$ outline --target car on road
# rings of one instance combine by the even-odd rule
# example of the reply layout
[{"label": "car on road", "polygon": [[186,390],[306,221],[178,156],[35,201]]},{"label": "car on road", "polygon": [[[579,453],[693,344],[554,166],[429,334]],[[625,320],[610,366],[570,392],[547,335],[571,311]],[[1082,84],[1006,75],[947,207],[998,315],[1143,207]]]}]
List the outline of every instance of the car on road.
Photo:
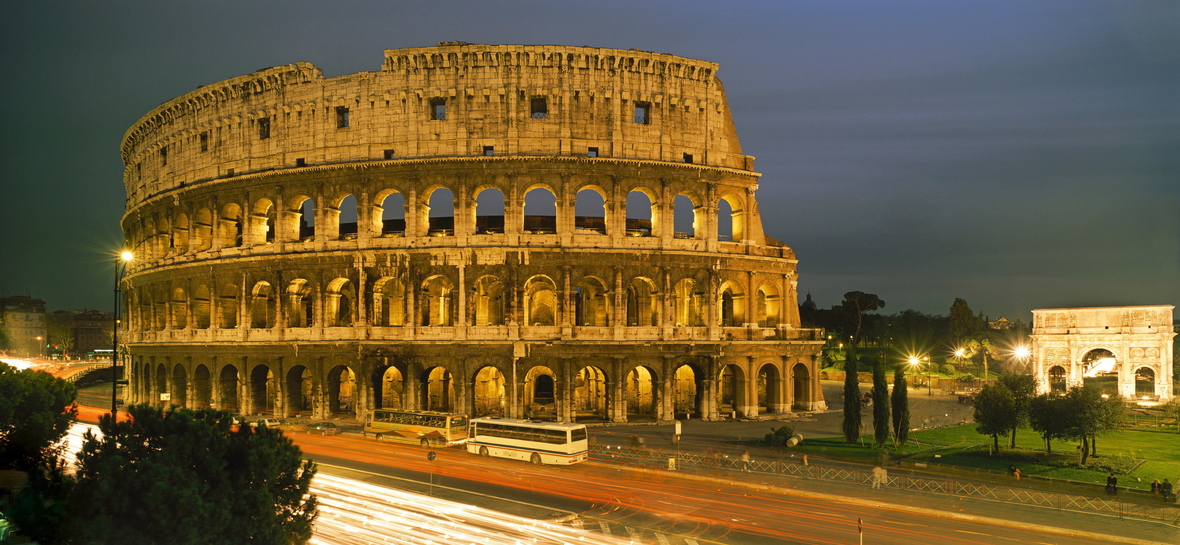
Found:
[{"label": "car on road", "polygon": [[264,425],[269,428],[276,429],[283,425],[282,421],[278,419],[274,418],[262,418],[255,421],[250,422],[251,427],[258,427]]},{"label": "car on road", "polygon": [[314,422],[308,425],[305,430],[308,433],[318,433],[322,435],[334,435],[340,433],[341,429],[335,423],[328,421],[321,421],[317,422]]}]

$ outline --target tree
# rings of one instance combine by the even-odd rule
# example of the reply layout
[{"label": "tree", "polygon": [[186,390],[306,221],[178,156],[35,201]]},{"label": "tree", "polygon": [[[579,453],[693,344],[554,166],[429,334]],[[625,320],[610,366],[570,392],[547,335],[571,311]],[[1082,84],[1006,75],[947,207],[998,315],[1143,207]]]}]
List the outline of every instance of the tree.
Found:
[{"label": "tree", "polygon": [[962,342],[962,348],[964,352],[964,357],[971,359],[981,358],[984,371],[984,380],[988,380],[988,371],[989,357],[994,359],[999,353],[999,349],[994,340],[990,331],[981,329],[965,338]]},{"label": "tree", "polygon": [[883,448],[890,437],[890,401],[885,371],[885,365],[883,361],[875,358],[867,358],[873,369],[873,386],[872,390],[873,408],[874,448]]},{"label": "tree", "polygon": [[300,449],[277,429],[247,426],[232,429],[229,412],[206,409],[192,411],[176,407],[170,412],[144,405],[129,406],[131,420],[117,423],[107,414],[100,421],[101,438],[88,434],[78,457],[77,485],[70,496],[66,532],[78,543],[176,543],[181,544],[236,543],[286,544],[308,540],[318,511],[316,497],[307,495],[316,465],[302,461]]},{"label": "tree", "polygon": [[1035,395],[1036,386],[1033,377],[1029,375],[1009,373],[1004,373],[999,376],[998,380],[1008,388],[1014,398],[1017,415],[1009,436],[1009,448],[1016,449],[1016,432],[1019,427],[1028,425],[1030,404],[1032,399]]},{"label": "tree", "polygon": [[884,307],[885,303],[877,295],[856,291],[845,293],[841,306],[841,313],[850,325],[849,329],[853,331],[845,355],[845,373],[843,423],[843,431],[847,443],[854,443],[860,438],[861,414],[862,407],[857,372],[857,350],[864,320],[864,313]]},{"label": "tree", "polygon": [[1100,400],[1098,408],[1098,432],[1090,436],[1090,454],[1097,457],[1096,446],[1096,435],[1115,430],[1121,425],[1126,415],[1126,407],[1122,401],[1116,395]]},{"label": "tree", "polygon": [[992,454],[999,451],[998,436],[1007,436],[1017,419],[1015,399],[1011,391],[1002,383],[997,383],[992,385],[985,385],[975,399],[974,418],[977,424],[976,429],[978,433],[992,436],[993,442],[991,450]]},{"label": "tree", "polygon": [[949,324],[949,331],[951,335],[956,342],[960,343],[968,336],[973,333],[978,329],[976,319],[973,312],[964,299],[956,298],[953,303],[950,309]]},{"label": "tree", "polygon": [[1063,409],[1058,415],[1064,422],[1063,438],[1080,439],[1082,443],[1080,463],[1086,465],[1096,442],[1096,436],[1116,428],[1123,418],[1124,412],[1122,401],[1116,398],[1103,399],[1100,389],[1093,386],[1071,388],[1063,398]]},{"label": "tree", "polygon": [[1053,394],[1044,394],[1031,398],[1029,404],[1029,424],[1031,428],[1039,433],[1044,441],[1047,454],[1052,454],[1051,447],[1051,440],[1065,438],[1068,425],[1064,398]]},{"label": "tree", "polygon": [[55,312],[47,317],[47,328],[48,344],[58,347],[62,353],[67,355],[73,352],[74,346],[74,337],[73,333],[74,319],[73,315],[66,312]]},{"label": "tree", "polygon": [[894,432],[895,446],[904,444],[908,440],[909,422],[910,413],[908,405],[908,388],[903,366],[898,366],[894,375],[894,388],[892,394],[892,420]]},{"label": "tree", "polygon": [[7,365],[0,363],[0,469],[12,469],[31,472],[43,460],[55,456],[55,444],[63,437],[76,416],[75,398],[77,393],[73,384],[41,371],[27,370],[18,371]]}]

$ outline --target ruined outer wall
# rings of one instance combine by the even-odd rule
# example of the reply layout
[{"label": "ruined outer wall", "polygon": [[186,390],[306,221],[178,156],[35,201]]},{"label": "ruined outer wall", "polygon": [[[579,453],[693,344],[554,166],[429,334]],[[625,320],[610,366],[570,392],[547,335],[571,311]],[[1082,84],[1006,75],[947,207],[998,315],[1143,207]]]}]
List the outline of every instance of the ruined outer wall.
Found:
[{"label": "ruined outer wall", "polygon": [[[494,147],[497,155],[585,156],[588,148],[597,147],[600,157],[679,162],[691,154],[693,163],[751,171],[754,158],[743,155],[714,63],[642,51],[555,46],[457,45],[386,51],[382,70],[324,78],[320,69],[306,62],[267,69],[203,87],[156,107],[127,131],[122,148],[129,205],[168,189],[254,172],[294,168],[297,164],[316,165],[384,159],[391,150],[396,158],[482,156],[485,145]],[[431,100],[446,102],[446,120],[432,120]],[[545,98],[547,118],[532,118],[532,99]],[[635,105],[650,105],[648,123],[633,123]],[[337,108],[348,108],[348,127],[339,127]],[[269,137],[260,139],[261,123],[268,123]]]}]

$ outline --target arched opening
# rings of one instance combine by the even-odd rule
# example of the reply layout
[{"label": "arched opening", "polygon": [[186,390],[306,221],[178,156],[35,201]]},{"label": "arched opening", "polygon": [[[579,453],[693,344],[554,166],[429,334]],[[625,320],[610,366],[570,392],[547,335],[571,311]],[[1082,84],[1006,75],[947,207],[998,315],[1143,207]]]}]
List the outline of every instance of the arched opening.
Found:
[{"label": "arched opening", "polygon": [[720,325],[727,327],[740,327],[744,325],[745,321],[745,297],[739,285],[732,281],[728,281],[722,284],[720,292]]},{"label": "arched opening", "polygon": [[386,237],[403,236],[406,230],[405,213],[405,202],[402,194],[396,191],[389,194],[380,202],[381,212],[381,235]]},{"label": "arched opening", "polygon": [[1141,367],[1135,371],[1135,395],[1138,397],[1150,397],[1156,395],[1155,381],[1156,383],[1156,375],[1154,369],[1147,367]]},{"label": "arched opening", "polygon": [[505,232],[505,199],[503,194],[499,189],[489,188],[479,192],[476,198],[475,221],[475,234],[501,234]]},{"label": "arched opening", "polygon": [[718,204],[718,214],[717,218],[718,234],[718,240],[740,242],[743,238],[741,201],[735,196],[731,194],[722,197]]},{"label": "arched opening", "polygon": [[287,291],[288,302],[286,307],[287,327],[294,328],[310,327],[313,322],[313,305],[312,290],[307,279],[293,279],[288,286]]},{"label": "arched opening", "polygon": [[210,316],[211,302],[210,293],[208,287],[204,285],[199,285],[194,291],[192,306],[192,312],[193,324],[196,329],[208,329],[210,326]]},{"label": "arched opening", "polygon": [[607,409],[607,387],[605,374],[601,369],[595,366],[587,366],[579,370],[574,380],[574,409],[576,417],[579,421],[590,419],[606,420],[608,416]]},{"label": "arched opening", "polygon": [[404,390],[404,376],[401,370],[394,366],[390,366],[383,369],[379,369],[374,386],[374,397],[376,408],[403,409],[402,395]]},{"label": "arched opening", "polygon": [[1096,387],[1104,394],[1115,396],[1120,395],[1118,390],[1119,372],[1119,364],[1114,354],[1110,350],[1098,348],[1087,352],[1082,358],[1083,385]]},{"label": "arched opening", "polygon": [[659,325],[659,316],[660,312],[659,297],[653,281],[645,277],[634,277],[628,285],[626,297],[627,325],[633,326],[652,327]]},{"label": "arched opening", "polygon": [[184,289],[180,288],[173,289],[171,302],[172,316],[172,327],[175,329],[185,329],[188,325],[188,301]]},{"label": "arched opening", "polygon": [[626,202],[626,236],[647,237],[653,236],[656,217],[656,210],[650,197],[645,191],[635,190],[628,194]]},{"label": "arched opening", "polygon": [[231,283],[222,286],[219,298],[219,327],[222,329],[232,329],[238,327],[238,306],[239,288],[235,285]]},{"label": "arched opening", "polygon": [[780,300],[778,287],[770,283],[764,283],[759,288],[757,294],[756,309],[756,319],[759,326],[768,328],[777,327],[779,322],[779,308]]},{"label": "arched opening", "polygon": [[606,234],[605,200],[602,193],[598,189],[584,188],[577,193],[575,203],[575,233],[589,233]]},{"label": "arched opening", "polygon": [[338,235],[340,240],[353,240],[357,237],[358,231],[358,211],[356,197],[350,194],[343,198],[338,207],[336,212],[337,218]]},{"label": "arched opening", "polygon": [[723,417],[732,417],[743,416],[740,411],[746,404],[744,384],[745,380],[743,370],[735,365],[730,364],[724,366],[720,375],[718,393],[718,406]]},{"label": "arched opening", "polygon": [[608,300],[605,284],[600,279],[593,277],[583,277],[577,284],[574,291],[575,313],[575,325],[582,326],[604,327],[610,325],[610,314],[611,306]]},{"label": "arched opening", "polygon": [[182,365],[178,364],[173,369],[171,394],[169,404],[183,407],[187,407],[188,379],[187,373]]},{"label": "arched opening", "polygon": [[811,391],[812,391],[810,375],[808,367],[802,363],[797,363],[792,369],[792,384],[793,408],[797,410],[811,410],[812,406]]},{"label": "arched opening", "polygon": [[236,412],[240,411],[240,403],[238,394],[239,380],[239,376],[237,368],[232,365],[225,365],[221,370],[219,374],[218,387],[218,396],[220,400],[220,409]]},{"label": "arched opening", "polygon": [[274,239],[275,214],[273,204],[269,199],[263,198],[256,200],[252,208],[250,220],[250,239],[256,243],[273,243]]},{"label": "arched opening", "polygon": [[557,302],[555,285],[552,280],[544,276],[530,278],[526,284],[524,298],[525,318],[525,324],[533,326],[552,326],[556,325]]},{"label": "arched opening", "polygon": [[421,398],[420,405],[423,410],[446,412],[451,412],[454,395],[454,386],[451,373],[443,367],[437,366],[424,370],[421,379]]},{"label": "arched opening", "polygon": [[221,243],[223,247],[238,247],[242,246],[244,229],[243,223],[242,210],[238,204],[234,203],[228,203],[222,207],[220,217],[220,233]]},{"label": "arched opening", "polygon": [[271,285],[266,281],[256,283],[252,290],[252,297],[250,306],[251,316],[251,327],[257,329],[262,329],[274,327],[275,323],[275,311],[276,307]]},{"label": "arched opening", "polygon": [[339,365],[330,370],[327,377],[328,408],[331,414],[336,415],[356,417],[356,396],[356,381],[354,372],[347,366]]},{"label": "arched opening", "polygon": [[136,389],[138,393],[138,398],[134,401],[137,403],[152,403],[151,392],[152,386],[151,363],[143,363],[141,367],[141,374],[136,384]]},{"label": "arched opening", "polygon": [[496,276],[482,276],[472,285],[471,302],[473,310],[474,326],[492,326],[505,325],[505,285]]},{"label": "arched opening", "polygon": [[258,365],[251,371],[249,388],[250,388],[252,402],[249,413],[258,415],[273,414],[276,403],[277,391],[273,373],[267,365]]},{"label": "arched opening", "polygon": [[473,385],[474,393],[474,411],[473,416],[477,417],[486,416],[504,416],[507,406],[507,399],[505,395],[505,379],[500,370],[493,366],[484,366],[476,374]]},{"label": "arched opening", "polygon": [[373,310],[374,318],[374,325],[381,326],[404,326],[405,307],[404,302],[404,286],[401,281],[391,277],[381,277],[373,286],[374,298]]},{"label": "arched opening", "polygon": [[314,395],[313,376],[310,370],[302,365],[297,365],[288,370],[286,377],[285,410],[288,416],[310,416],[314,409]]},{"label": "arched opening", "polygon": [[550,368],[543,366],[537,366],[530,369],[525,375],[524,404],[526,408],[525,418],[556,418],[555,375]]},{"label": "arched opening", "polygon": [[701,396],[697,394],[703,391],[702,379],[704,375],[697,367],[691,364],[685,364],[678,366],[673,376],[673,408],[675,416],[684,415],[688,418],[702,416],[701,405]]},{"label": "arched opening", "polygon": [[326,327],[351,327],[355,321],[356,299],[355,285],[348,278],[336,278],[329,283],[325,300],[325,309]]},{"label": "arched opening", "polygon": [[190,240],[189,223],[188,215],[180,211],[176,216],[173,222],[171,237],[171,245],[175,254],[180,255],[188,252]]},{"label": "arched opening", "polygon": [[168,374],[166,368],[162,363],[157,368],[155,376],[155,384],[157,396],[151,400],[153,404],[160,406],[166,406],[172,402],[163,400],[163,394],[170,394],[168,387]]},{"label": "arched opening", "polygon": [[304,198],[297,206],[298,215],[297,222],[297,241],[309,241],[314,239],[316,231],[316,222],[315,203],[314,199],[308,198]]},{"label": "arched opening", "polygon": [[624,387],[624,392],[628,416],[628,420],[643,419],[655,419],[657,415],[657,383],[654,371],[646,367],[640,366],[631,370],[626,377]]},{"label": "arched opening", "polygon": [[675,310],[675,323],[677,327],[698,327],[704,325],[703,316],[704,293],[698,290],[694,280],[686,278],[678,281],[674,288]]},{"label": "arched opening", "polygon": [[168,307],[168,294],[163,287],[153,291],[153,301],[154,307],[153,311],[154,323],[153,329],[158,330],[163,330],[167,328],[169,316]]},{"label": "arched opening", "polygon": [[1052,366],[1047,372],[1049,378],[1050,390],[1053,392],[1064,392],[1067,390],[1066,381],[1066,370],[1061,366]]},{"label": "arched opening", "polygon": [[766,364],[761,367],[758,374],[757,393],[758,398],[757,403],[759,413],[776,413],[783,403],[781,399],[782,391],[781,379],[777,368],[771,364]]},{"label": "arched opening", "polygon": [[193,385],[194,407],[198,409],[211,407],[212,395],[212,385],[211,376],[209,370],[205,365],[201,364],[196,367],[193,374]]},{"label": "arched opening", "polygon": [[452,191],[446,188],[438,188],[429,194],[428,207],[428,215],[429,221],[428,230],[429,236],[454,236],[454,197]]},{"label": "arched opening", "polygon": [[197,213],[194,220],[194,230],[192,242],[196,251],[204,251],[211,248],[212,240],[212,215],[210,210],[206,208],[201,208]]},{"label": "arched opening", "polygon": [[453,326],[457,308],[457,297],[455,297],[453,283],[445,276],[437,275],[431,277],[424,281],[421,290],[421,326]]},{"label": "arched opening", "polygon": [[696,238],[697,229],[696,204],[689,196],[681,194],[676,197],[674,201],[674,237],[680,239],[687,239]]},{"label": "arched opening", "polygon": [[532,234],[556,234],[556,197],[548,188],[536,187],[528,191],[525,195],[524,206],[523,231]]}]

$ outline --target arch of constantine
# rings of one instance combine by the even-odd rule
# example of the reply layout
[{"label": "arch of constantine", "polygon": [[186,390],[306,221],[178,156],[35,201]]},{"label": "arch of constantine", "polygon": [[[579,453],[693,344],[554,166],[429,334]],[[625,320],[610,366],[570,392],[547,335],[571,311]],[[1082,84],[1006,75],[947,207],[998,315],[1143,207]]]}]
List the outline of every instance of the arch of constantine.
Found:
[{"label": "arch of constantine", "polygon": [[1043,309],[1033,310],[1032,354],[1034,375],[1040,392],[1059,391],[1082,385],[1085,377],[1098,374],[1117,375],[1117,392],[1124,398],[1148,398],[1166,402],[1171,399],[1173,388],[1173,306],[1169,305],[1143,306]]},{"label": "arch of constantine", "polygon": [[272,68],[202,87],[153,109],[128,130],[121,145],[128,204],[121,226],[137,257],[122,284],[129,401],[229,409],[243,413],[328,418],[384,407],[604,422],[771,415],[825,408],[817,377],[821,332],[799,327],[795,252],[763,233],[756,197],[759,175],[741,149],[715,63],[640,51],[578,47],[451,44],[386,51],[381,70],[328,78],[308,62]]}]

